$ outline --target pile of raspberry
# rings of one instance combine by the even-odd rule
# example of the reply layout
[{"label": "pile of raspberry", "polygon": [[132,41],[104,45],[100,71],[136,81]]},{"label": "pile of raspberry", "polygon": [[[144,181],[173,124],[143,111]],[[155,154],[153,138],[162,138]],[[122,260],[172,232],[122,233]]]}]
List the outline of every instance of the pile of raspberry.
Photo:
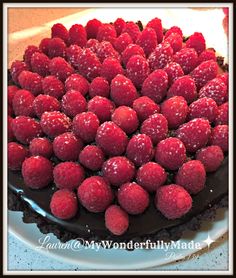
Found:
[{"label": "pile of raspberry", "polygon": [[[174,26],[164,32],[161,20],[157,18],[152,19],[142,31],[135,22],[125,22],[121,17],[113,23],[103,23],[96,19],[89,20],[85,26],[76,23],[68,31],[60,22],[51,27],[51,38],[44,38],[38,46],[31,45],[26,48],[22,61],[13,61],[10,70],[13,85],[8,85],[8,167],[12,170],[21,172],[26,186],[35,191],[55,184],[58,190],[51,196],[50,204],[51,212],[55,217],[66,220],[79,216],[79,203],[91,213],[104,213],[104,224],[113,235],[123,235],[129,227],[129,215],[137,215],[143,213],[150,204],[150,196],[155,195],[155,204],[158,211],[168,219],[180,218],[192,209],[192,197],[205,187],[206,173],[216,171],[220,166],[228,150],[228,72],[220,73],[214,50],[206,48],[205,39],[201,33],[195,32],[185,41],[180,27]],[[170,172],[175,174],[173,180],[169,183],[168,178]]]}]

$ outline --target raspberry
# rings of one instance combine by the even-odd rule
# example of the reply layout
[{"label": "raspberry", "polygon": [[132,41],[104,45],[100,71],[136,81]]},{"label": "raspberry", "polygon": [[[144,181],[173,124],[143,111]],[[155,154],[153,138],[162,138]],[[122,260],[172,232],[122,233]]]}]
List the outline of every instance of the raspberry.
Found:
[{"label": "raspberry", "polygon": [[153,52],[157,45],[157,36],[155,30],[151,28],[145,28],[140,34],[138,38],[137,39],[136,44],[140,45],[143,49],[145,53],[146,57],[147,57]]},{"label": "raspberry", "polygon": [[80,114],[79,114],[74,117],[72,125],[72,129],[75,135],[80,138],[85,142],[90,142],[94,141],[98,127],[99,127],[99,120],[95,113],[89,112],[85,112]]},{"label": "raspberry", "polygon": [[138,118],[136,112],[132,108],[125,106],[121,106],[117,108],[116,108],[113,113],[111,118],[114,123],[116,124],[124,131],[128,134],[130,134],[137,130],[139,123]]},{"label": "raspberry", "polygon": [[49,43],[51,39],[49,38],[45,38],[43,39],[42,39],[39,45],[39,47],[40,51],[41,51],[46,55],[48,55]]},{"label": "raspberry", "polygon": [[19,144],[14,142],[10,142],[9,144],[8,142],[7,158],[8,156],[8,168],[10,168],[12,170],[21,170],[21,167],[24,160],[29,156],[29,152],[28,149]]},{"label": "raspberry", "polygon": [[168,30],[167,31],[165,34],[165,38],[166,38],[170,35],[174,33],[176,33],[180,35],[182,38],[183,36],[183,34],[181,29],[177,26],[173,26]]},{"label": "raspberry", "polygon": [[129,218],[127,213],[117,205],[111,205],[106,209],[105,216],[105,225],[108,230],[113,234],[119,236],[125,233],[128,228],[129,224]]},{"label": "raspberry", "polygon": [[171,86],[167,93],[167,98],[169,98],[175,96],[180,96],[184,97],[188,104],[194,101],[197,97],[197,92],[195,83],[193,79],[189,76],[183,76],[181,77],[180,77],[176,80],[174,82]]},{"label": "raspberry", "polygon": [[42,78],[39,74],[30,72],[31,71],[23,71],[19,74],[18,79],[19,83],[22,88],[26,90],[29,90],[32,94],[36,96],[40,93],[42,92]]},{"label": "raspberry", "polygon": [[218,146],[209,146],[198,150],[198,152],[196,154],[196,159],[200,161],[204,165],[206,172],[213,172],[217,170],[220,166],[223,161],[224,157],[224,155],[220,147]]},{"label": "raspberry", "polygon": [[136,87],[137,88],[141,88],[144,81],[148,76],[150,72],[149,66],[147,61],[143,56],[139,55],[133,55],[129,60],[126,67],[126,72],[127,76],[133,83]]},{"label": "raspberry", "polygon": [[31,92],[26,90],[18,90],[15,94],[12,102],[12,106],[14,111],[14,114],[17,116],[28,116],[33,117],[35,114],[33,108],[33,103],[35,98]]},{"label": "raspberry", "polygon": [[86,100],[79,91],[71,90],[70,89],[62,98],[62,103],[61,101],[62,109],[62,110],[67,116],[72,117],[76,116],[76,115],[85,111],[86,111],[87,107],[87,103]]},{"label": "raspberry", "polygon": [[199,98],[201,98],[206,97],[211,98],[219,105],[223,104],[227,99],[228,95],[227,95],[228,93],[227,88],[225,84],[221,79],[217,78],[210,80],[207,84],[202,87],[199,92]]},{"label": "raspberry", "polygon": [[101,21],[100,21],[96,19],[92,19],[88,21],[85,27],[87,34],[87,38],[89,39],[98,37],[97,36],[98,30],[101,25],[102,25]]},{"label": "raspberry", "polygon": [[161,114],[155,113],[157,114],[152,115],[142,123],[141,127],[140,132],[147,135],[151,138],[153,144],[156,144],[163,139],[167,137],[168,127],[168,123],[166,118]]},{"label": "raspberry", "polygon": [[156,206],[157,208],[166,218],[171,219],[175,219],[180,218],[189,212],[192,207],[192,199],[188,192],[182,187],[178,185],[174,184],[164,186],[160,187],[156,194],[155,201]]},{"label": "raspberry", "polygon": [[205,61],[211,60],[216,61],[216,58],[215,51],[210,49],[206,49],[208,50],[205,50],[199,55],[198,60],[198,64],[200,64]]},{"label": "raspberry", "polygon": [[220,146],[223,152],[227,152],[228,150],[228,135],[229,137],[228,125],[219,125],[214,128],[213,129],[211,133],[210,141],[210,145],[215,145]]},{"label": "raspberry", "polygon": [[161,19],[157,18],[156,18],[152,19],[152,20],[148,22],[146,27],[154,29],[156,33],[157,38],[157,42],[160,43],[162,42],[163,38],[163,32],[162,23]]},{"label": "raspberry", "polygon": [[14,116],[14,112],[12,106],[8,104],[8,106],[7,110],[8,116]]},{"label": "raspberry", "polygon": [[82,48],[77,45],[70,45],[70,46],[66,48],[66,53],[65,53],[67,61],[75,68],[79,67],[78,66],[77,62],[78,58],[82,51]]},{"label": "raspberry", "polygon": [[149,55],[148,60],[151,71],[153,71],[157,69],[161,69],[165,67],[169,62],[171,62],[173,54],[173,50],[169,43],[165,42],[159,44],[151,54]]},{"label": "raspberry", "polygon": [[211,60],[210,60],[202,63],[193,70],[190,74],[191,76],[194,80],[198,89],[202,88],[207,82],[215,78],[217,75],[218,66],[216,62]]},{"label": "raspberry", "polygon": [[89,39],[86,44],[86,48],[91,48],[89,49],[93,51],[92,52],[96,53],[100,45],[99,41],[95,39]]},{"label": "raspberry", "polygon": [[117,51],[121,54],[126,48],[128,45],[133,43],[133,42],[129,34],[127,33],[122,33],[114,42],[114,46],[116,50]]},{"label": "raspberry", "polygon": [[186,100],[181,96],[173,96],[162,103],[161,108],[161,113],[164,115],[168,122],[168,127],[171,129],[175,129],[179,127],[180,125],[184,123],[187,117],[189,109]]},{"label": "raspberry", "polygon": [[114,22],[114,26],[116,30],[117,36],[119,36],[122,32],[122,31],[125,27],[126,26],[126,22],[121,18],[117,18]]},{"label": "raspberry", "polygon": [[66,79],[65,83],[65,87],[66,91],[68,91],[73,90],[78,91],[84,96],[86,95],[89,89],[89,84],[87,80],[82,76],[78,74],[72,74]]},{"label": "raspberry", "polygon": [[126,148],[128,141],[128,139],[124,131],[114,123],[112,122],[105,122],[98,128],[96,136],[96,141],[97,145],[101,147],[106,154],[111,156],[115,156],[123,154]]},{"label": "raspberry", "polygon": [[80,163],[87,168],[93,171],[97,171],[101,169],[104,162],[104,156],[103,152],[99,147],[92,145],[88,145],[80,152],[79,159]]},{"label": "raspberry", "polygon": [[35,119],[25,116],[19,116],[12,120],[12,129],[15,136],[18,141],[24,144],[26,144],[30,143],[31,140],[36,137],[40,137],[42,134],[42,130],[40,125]]},{"label": "raspberry", "polygon": [[127,146],[126,154],[129,159],[133,162],[134,162],[136,166],[140,166],[148,162],[153,158],[153,154],[154,154],[152,142],[150,138],[150,137],[145,134],[136,134],[138,135],[134,135],[130,140]]},{"label": "raspberry", "polygon": [[74,73],[74,70],[69,63],[67,63],[65,59],[61,57],[56,57],[52,59],[49,64],[49,68],[50,74],[55,76],[62,81],[65,81],[68,77],[69,76],[73,73]]},{"label": "raspberry", "polygon": [[109,182],[113,185],[118,187],[124,183],[129,182],[134,178],[135,172],[135,168],[132,162],[127,159],[126,157],[122,156],[116,156],[118,157],[113,157],[109,159],[103,164],[102,171],[104,177],[108,179]]},{"label": "raspberry", "polygon": [[53,25],[51,29],[51,36],[52,38],[56,37],[61,39],[66,43],[67,43],[69,36],[68,30],[66,29],[64,25],[60,23],[57,23]]},{"label": "raspberry", "polygon": [[44,53],[36,52],[32,55],[30,62],[32,71],[44,77],[48,75],[49,75],[49,66],[50,60]]},{"label": "raspberry", "polygon": [[141,122],[142,122],[148,118],[150,116],[156,113],[158,113],[160,112],[160,108],[153,100],[148,97],[144,96],[137,98],[133,103],[132,107],[136,112],[140,121]]},{"label": "raspberry", "polygon": [[198,55],[203,52],[206,48],[206,45],[204,35],[203,37],[202,33],[195,32],[194,34],[190,36],[186,42],[186,47],[189,48],[194,48],[198,54]]},{"label": "raspberry", "polygon": [[55,137],[69,130],[71,126],[71,121],[69,117],[68,117],[64,114],[57,111],[54,111],[50,112],[44,112],[41,117],[40,124],[44,133],[51,137]]},{"label": "raspberry", "polygon": [[111,98],[117,106],[125,105],[127,106],[131,106],[134,100],[138,98],[138,94],[135,87],[131,81],[131,80],[124,76],[124,75],[119,74],[112,80],[111,85],[111,93],[110,91]]},{"label": "raspberry", "polygon": [[124,71],[119,61],[116,59],[112,57],[107,57],[103,62],[101,69],[101,76],[105,78],[108,82],[111,82],[114,77],[119,74],[123,74],[124,72]]},{"label": "raspberry", "polygon": [[206,178],[206,172],[203,164],[198,160],[190,160],[182,165],[177,174],[175,178],[177,184],[181,185],[182,186],[191,194],[196,194],[202,190],[205,186]]},{"label": "raspberry", "polygon": [[111,203],[113,199],[113,194],[108,182],[103,178],[99,176],[94,176],[84,180],[82,184],[79,186],[78,191],[78,197],[81,203],[85,208],[91,212],[103,212]]},{"label": "raspberry", "polygon": [[140,167],[137,172],[137,177],[136,177],[138,184],[140,184],[145,189],[149,192],[155,192],[159,186],[163,185],[165,183],[167,176],[166,172],[165,171],[159,164],[152,162],[148,162]]},{"label": "raspberry", "polygon": [[89,90],[89,94],[90,98],[92,98],[96,96],[100,96],[108,98],[110,93],[110,89],[108,81],[105,78],[101,77],[97,77],[90,83]]},{"label": "raspberry", "polygon": [[14,83],[18,84],[18,77],[22,71],[26,71],[30,69],[29,68],[24,62],[16,60],[17,61],[14,61],[11,65],[10,71],[12,79],[14,82]]},{"label": "raspberry", "polygon": [[15,137],[12,129],[12,122],[13,118],[9,116],[8,117],[8,121],[7,125],[8,133],[8,142],[9,142],[13,141]]},{"label": "raspberry", "polygon": [[108,99],[104,97],[98,96],[93,97],[88,103],[88,111],[93,112],[98,118],[100,122],[101,123],[102,123],[111,119],[111,115],[114,109],[114,104]]},{"label": "raspberry", "polygon": [[50,203],[50,209],[53,215],[58,218],[61,219],[65,220],[73,218],[77,213],[78,209],[78,204],[77,199],[75,193],[71,191],[66,189],[61,189],[63,190],[57,190],[57,191],[53,193]]},{"label": "raspberry", "polygon": [[30,69],[31,63],[31,58],[34,53],[39,53],[40,51],[38,47],[33,45],[29,45],[25,50],[23,57],[24,61]]},{"label": "raspberry", "polygon": [[76,137],[72,132],[67,132],[62,134],[61,134],[56,137],[55,138],[53,142],[53,149],[54,153],[57,157],[58,158],[63,161],[77,161],[79,157],[79,154],[83,147],[83,143],[81,139],[77,138]]},{"label": "raspberry", "polygon": [[176,137],[180,139],[184,144],[186,148],[186,150],[190,152],[194,152],[198,150],[200,148],[204,147],[207,143],[211,133],[211,128],[208,120],[201,118],[196,118],[182,125],[177,129],[176,133]]},{"label": "raspberry", "polygon": [[57,99],[59,99],[64,95],[65,91],[64,84],[58,79],[54,76],[46,76],[42,81],[42,86],[44,94],[49,95],[56,98]]},{"label": "raspberry", "polygon": [[99,42],[106,41],[113,42],[113,41],[116,37],[117,36],[115,28],[113,25],[106,23],[103,24],[98,28],[97,37],[96,37]]},{"label": "raspberry", "polygon": [[169,170],[177,170],[186,160],[187,159],[186,154],[186,149],[182,141],[177,138],[175,138],[169,137],[159,142],[157,146],[155,155],[155,159],[158,163],[164,167]]},{"label": "raspberry", "polygon": [[137,183],[133,182],[134,183],[126,183],[121,186],[118,191],[118,201],[121,207],[127,212],[132,215],[135,215],[143,213],[148,206],[149,204],[149,196],[147,192],[139,185]]},{"label": "raspberry", "polygon": [[53,154],[53,147],[51,141],[46,138],[41,138],[42,137],[38,138],[34,138],[30,143],[29,148],[30,152],[33,156],[37,156],[37,155],[45,157],[49,159],[50,159]]},{"label": "raspberry", "polygon": [[227,88],[228,91],[228,88],[229,76],[228,72],[224,72],[224,73],[217,75],[217,78],[221,79],[225,84]]},{"label": "raspberry", "polygon": [[74,162],[63,162],[56,165],[53,171],[54,182],[59,189],[65,189],[72,190],[78,188],[78,187],[83,181],[85,177],[84,170],[80,165]]},{"label": "raspberry", "polygon": [[173,53],[175,53],[181,50],[183,41],[182,36],[177,33],[172,33],[168,35],[164,40],[164,42],[165,42],[169,43],[173,50]]},{"label": "raspberry", "polygon": [[7,87],[7,97],[8,103],[11,107],[12,105],[13,99],[15,94],[19,89],[18,87],[14,85],[11,85]]},{"label": "raspberry", "polygon": [[48,54],[49,58],[59,57],[65,57],[66,47],[66,46],[65,42],[61,39],[57,37],[50,39],[48,46]]},{"label": "raspberry", "polygon": [[34,99],[33,104],[34,113],[36,114],[39,119],[44,112],[59,111],[60,109],[60,103],[57,99],[53,97],[48,95],[44,95],[40,94]]},{"label": "raspberry", "polygon": [[139,27],[133,22],[127,22],[123,29],[122,28],[122,33],[128,33],[132,39],[133,42],[135,43],[140,33]]},{"label": "raspberry", "polygon": [[228,125],[229,111],[228,102],[225,103],[218,107],[218,113],[215,119],[215,124],[218,125]]},{"label": "raspberry", "polygon": [[218,107],[215,101],[211,98],[203,97],[193,102],[189,107],[189,116],[188,114],[189,119],[200,118],[204,118],[208,119],[210,123],[214,121],[218,113]]},{"label": "raspberry", "polygon": [[177,52],[173,57],[174,62],[178,63],[180,65],[184,72],[186,74],[190,73],[196,67],[198,63],[198,56],[196,51],[192,48],[183,48]]},{"label": "raspberry", "polygon": [[122,58],[122,62],[126,67],[126,65],[131,57],[135,55],[140,55],[144,57],[145,57],[145,55],[144,51],[141,46],[134,44],[129,44],[122,53],[122,55],[121,60]]},{"label": "raspberry", "polygon": [[150,98],[157,103],[161,102],[164,97],[165,97],[168,85],[168,77],[167,73],[163,70],[156,70],[150,74],[145,80],[143,83],[141,93],[144,96],[146,96]]},{"label": "raspberry", "polygon": [[69,30],[69,43],[77,45],[81,47],[85,47],[87,40],[87,34],[85,29],[82,25],[78,24],[74,24]]},{"label": "raspberry", "polygon": [[109,57],[112,57],[118,60],[120,60],[120,56],[118,52],[114,49],[111,43],[107,41],[102,41],[97,47],[96,54],[102,64],[104,60]]},{"label": "raspberry", "polygon": [[25,159],[22,165],[22,174],[24,181],[25,185],[33,189],[40,189],[45,187],[49,185],[53,180],[53,166],[50,160],[42,156],[32,156],[30,157]]},{"label": "raspberry", "polygon": [[165,73],[166,72],[168,76],[168,85],[171,86],[174,82],[175,81],[180,77],[184,75],[184,73],[181,67],[178,63],[173,62],[169,62],[171,63],[168,63],[164,69]]}]

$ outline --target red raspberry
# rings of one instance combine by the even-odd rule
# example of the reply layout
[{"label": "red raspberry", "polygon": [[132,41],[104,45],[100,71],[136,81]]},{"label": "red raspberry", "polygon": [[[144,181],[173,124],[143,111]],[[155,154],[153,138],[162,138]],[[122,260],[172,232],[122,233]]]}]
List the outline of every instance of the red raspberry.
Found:
[{"label": "red raspberry", "polygon": [[206,45],[204,35],[203,37],[202,33],[195,32],[195,33],[190,36],[186,42],[186,47],[189,48],[194,48],[198,54],[198,55],[203,52],[206,48]]},{"label": "red raspberry", "polygon": [[119,74],[124,74],[124,71],[119,61],[116,59],[112,57],[107,57],[103,62],[101,69],[101,76],[105,78],[108,82],[111,82],[114,77]]},{"label": "red raspberry", "polygon": [[63,162],[56,165],[53,171],[54,182],[59,189],[66,189],[70,190],[77,189],[78,187],[83,181],[85,177],[84,170],[80,165],[74,162]]},{"label": "red raspberry", "polygon": [[164,70],[167,74],[168,76],[168,80],[169,82],[168,83],[170,87],[174,82],[175,81],[180,77],[184,75],[184,73],[181,67],[178,63],[173,62],[169,62],[171,63],[168,63],[164,69]]},{"label": "red raspberry", "polygon": [[113,25],[106,23],[103,24],[98,28],[97,37],[96,37],[99,42],[106,41],[113,42],[117,35],[116,32],[115,27]]},{"label": "red raspberry", "polygon": [[61,219],[65,220],[73,218],[77,213],[78,209],[78,204],[77,200],[76,195],[75,193],[71,191],[66,189],[61,189],[63,190],[57,190],[57,191],[53,193],[50,203],[50,208],[53,215],[58,218]]},{"label": "red raspberry", "polygon": [[127,22],[123,29],[122,28],[122,33],[128,33],[132,39],[133,42],[135,43],[140,33],[140,31],[138,25],[133,22]]},{"label": "red raspberry", "polygon": [[220,146],[223,152],[227,152],[228,150],[228,135],[229,137],[228,125],[219,125],[214,128],[213,129],[211,133],[210,141],[210,145],[215,145]]},{"label": "red raspberry", "polygon": [[111,93],[110,91],[111,98],[117,106],[125,105],[127,106],[131,106],[134,100],[138,98],[138,94],[135,87],[131,81],[131,80],[124,76],[124,75],[119,74],[112,80],[111,85]]},{"label": "red raspberry", "polygon": [[8,116],[14,116],[14,112],[12,106],[8,104],[8,106],[7,110]]},{"label": "red raspberry", "polygon": [[77,62],[78,58],[82,51],[82,48],[77,45],[70,45],[70,46],[66,48],[66,55],[65,53],[67,61],[75,68],[79,67],[78,66]]},{"label": "red raspberry", "polygon": [[108,81],[105,78],[101,77],[97,77],[90,83],[89,90],[89,94],[90,98],[92,98],[96,96],[100,96],[108,98],[110,93],[110,89]]},{"label": "red raspberry", "polygon": [[94,39],[89,39],[86,44],[86,48],[91,48],[89,49],[93,51],[92,52],[96,53],[100,45],[100,42],[98,40]]},{"label": "red raspberry", "polygon": [[210,49],[206,49],[208,50],[205,50],[199,55],[198,60],[198,65],[205,61],[211,60],[216,61],[216,58],[215,51]]},{"label": "red raspberry", "polygon": [[22,174],[24,181],[25,185],[33,189],[40,189],[45,187],[49,185],[53,180],[53,166],[50,160],[42,156],[32,156],[30,157],[25,159],[22,165]]},{"label": "red raspberry", "polygon": [[143,213],[148,206],[149,204],[149,196],[147,192],[139,185],[137,183],[133,182],[134,183],[126,183],[121,186],[118,191],[118,201],[122,208],[130,214],[135,215]]},{"label": "red raspberry", "polygon": [[66,50],[66,46],[65,42],[61,39],[57,37],[50,39],[48,46],[48,54],[49,58],[59,57],[65,57]]},{"label": "red raspberry", "polygon": [[15,136],[18,141],[24,144],[29,144],[32,139],[36,137],[40,137],[42,134],[42,130],[40,125],[35,119],[25,116],[19,116],[12,120],[12,129]]},{"label": "red raspberry", "polygon": [[88,103],[88,111],[93,112],[98,118],[101,124],[102,123],[106,121],[109,121],[111,118],[112,113],[114,109],[114,104],[108,99],[104,97],[98,96],[93,97]]},{"label": "red raspberry", "polygon": [[57,37],[61,39],[66,43],[67,43],[69,36],[68,30],[66,29],[64,25],[60,23],[57,23],[53,25],[51,29],[51,36],[52,38]]},{"label": "red raspberry", "polygon": [[103,212],[111,203],[113,199],[113,194],[108,182],[103,178],[99,176],[93,176],[84,180],[82,184],[79,187],[77,192],[79,200],[84,207],[91,212]]},{"label": "red raspberry", "polygon": [[41,138],[42,137],[38,138],[34,138],[30,143],[29,148],[30,152],[33,156],[37,156],[37,155],[45,157],[49,159],[50,159],[53,154],[53,147],[51,141],[46,138]]},{"label": "red raspberry", "polygon": [[175,178],[177,184],[181,185],[182,186],[191,194],[196,194],[202,190],[205,186],[206,178],[206,172],[203,164],[198,160],[190,160],[182,165],[179,169],[177,174]]},{"label": "red raspberry", "polygon": [[84,112],[80,114],[79,114],[74,117],[72,125],[72,129],[75,135],[80,138],[85,142],[90,142],[94,141],[98,127],[99,127],[99,120],[95,113],[89,112]]},{"label": "red raspberry", "polygon": [[109,182],[113,185],[118,187],[124,183],[129,182],[134,178],[135,172],[135,168],[132,162],[125,157],[123,156],[116,156],[118,157],[113,157],[109,159],[103,164],[102,171],[104,177],[108,179]]},{"label": "red raspberry", "polygon": [[211,133],[211,128],[208,120],[201,118],[196,118],[182,125],[177,129],[176,133],[176,137],[180,139],[184,144],[186,148],[186,150],[190,152],[194,152],[198,150],[199,148],[204,147],[207,143]]},{"label": "red raspberry", "polygon": [[190,76],[186,75],[186,76],[179,77],[178,79],[174,81],[167,93],[167,98],[169,98],[175,96],[180,96],[184,97],[188,104],[194,101],[197,97],[197,93],[196,86],[194,81]]},{"label": "red raspberry", "polygon": [[138,135],[134,135],[130,140],[127,146],[126,154],[129,159],[134,162],[136,166],[140,166],[150,161],[153,157],[154,152],[152,142],[150,138],[150,137],[145,134],[136,134]]},{"label": "red raspberry", "polygon": [[79,159],[80,163],[87,168],[93,171],[97,171],[101,169],[104,162],[104,154],[102,150],[98,147],[93,145],[88,145],[80,152]]},{"label": "red raspberry", "polygon": [[78,91],[84,96],[86,95],[89,89],[89,84],[87,80],[82,76],[78,74],[72,74],[66,79],[65,83],[65,87],[66,91],[68,91],[73,90]]},{"label": "red raspberry", "polygon": [[129,218],[127,213],[117,205],[111,205],[106,209],[105,216],[105,225],[108,230],[113,234],[119,236],[125,233],[128,228],[129,224]]},{"label": "red raspberry", "polygon": [[54,76],[46,76],[42,81],[42,85],[43,91],[45,95],[49,95],[56,98],[57,99],[59,99],[64,95],[65,91],[64,84],[58,79]]},{"label": "red raspberry", "polygon": [[65,161],[77,161],[79,157],[79,154],[83,147],[83,143],[81,139],[77,138],[76,137],[72,132],[68,132],[61,134],[56,137],[55,138],[53,142],[53,149],[54,153],[60,160]]},{"label": "red raspberry", "polygon": [[149,66],[147,61],[143,56],[139,55],[133,55],[129,60],[126,67],[126,72],[127,76],[133,83],[136,87],[137,88],[141,88],[144,81],[148,76],[150,72]]},{"label": "red raspberry", "polygon": [[74,70],[69,63],[67,63],[65,59],[61,57],[56,57],[52,59],[49,64],[49,68],[50,74],[55,76],[62,81],[65,81],[68,77],[69,76],[73,73],[74,73]]},{"label": "red raspberry", "polygon": [[29,68],[24,62],[16,60],[17,61],[14,61],[11,65],[10,71],[12,79],[14,82],[14,83],[18,84],[19,83],[18,81],[18,77],[22,71],[26,71],[30,69]]},{"label": "red raspberry", "polygon": [[62,110],[66,115],[70,117],[74,117],[78,114],[83,112],[86,111],[87,107],[87,103],[86,100],[79,91],[71,90],[70,89],[62,98],[62,103],[61,101],[62,106]]},{"label": "red raspberry", "polygon": [[198,89],[202,88],[207,82],[213,79],[217,76],[218,66],[216,62],[211,60],[210,60],[202,63],[193,70],[190,74],[191,76],[194,80]]},{"label": "red raspberry", "polygon": [[49,67],[50,59],[44,54],[39,52],[35,52],[32,56],[30,62],[32,71],[35,72],[44,77],[48,75],[49,75]]},{"label": "red raspberry", "polygon": [[36,96],[40,93],[42,92],[42,78],[39,74],[30,72],[31,71],[23,71],[19,74],[18,79],[19,83],[22,88],[26,90],[29,90],[32,94]]},{"label": "red raspberry", "polygon": [[164,186],[160,187],[156,194],[155,201],[156,206],[157,208],[166,218],[171,219],[175,219],[180,218],[189,212],[192,207],[192,199],[188,192],[182,187],[178,185],[174,184]]},{"label": "red raspberry", "polygon": [[138,184],[140,184],[145,189],[149,192],[155,192],[159,186],[163,185],[165,183],[167,176],[166,172],[165,171],[159,164],[152,162],[148,162],[140,167],[137,172],[137,177],[136,177]]},{"label": "red raspberry", "polygon": [[183,34],[181,29],[177,26],[173,26],[168,30],[167,31],[165,34],[165,38],[166,38],[170,35],[174,33],[176,33],[180,35],[182,38],[183,36]]},{"label": "red raspberry", "polygon": [[18,90],[15,94],[13,100],[12,105],[14,112],[15,115],[18,116],[28,116],[32,117],[35,115],[33,107],[33,103],[35,98],[31,92],[26,90]]},{"label": "red raspberry", "polygon": [[48,55],[49,43],[51,39],[49,38],[45,38],[43,39],[42,39],[39,45],[39,47],[40,51],[41,51],[46,55]]},{"label": "red raspberry", "polygon": [[127,33],[123,33],[115,40],[114,45],[114,46],[116,50],[117,51],[121,54],[126,48],[128,45],[133,43],[133,42],[129,34]]},{"label": "red raspberry", "polygon": [[12,122],[13,118],[8,115],[8,121],[7,125],[8,131],[8,142],[9,142],[13,141],[15,137],[12,129]]},{"label": "red raspberry", "polygon": [[140,132],[147,135],[151,138],[153,144],[157,144],[157,143],[165,138],[166,138],[168,130],[168,123],[166,118],[161,114],[155,113],[157,114],[152,115],[142,123],[141,127]]},{"label": "red raspberry", "polygon": [[31,58],[34,53],[39,53],[40,51],[38,47],[33,45],[29,45],[25,50],[23,57],[24,61],[30,69],[31,63]]},{"label": "red raspberry", "polygon": [[192,48],[183,48],[177,52],[173,57],[174,62],[178,63],[180,65],[184,72],[186,74],[190,73],[196,67],[198,63],[198,56],[196,51]]},{"label": "red raspberry", "polygon": [[159,44],[151,54],[149,55],[148,60],[151,71],[153,71],[157,69],[161,69],[165,67],[169,62],[171,62],[173,54],[173,50],[169,43],[165,42]]},{"label": "red raspberry", "polygon": [[175,96],[173,97],[172,97],[163,102],[161,106],[161,113],[164,115],[168,122],[168,127],[171,129],[175,129],[179,127],[180,125],[184,123],[187,117],[189,109],[186,100],[181,96]]},{"label": "red raspberry", "polygon": [[132,108],[125,106],[121,106],[117,108],[116,108],[113,113],[111,118],[114,123],[116,124],[124,131],[128,134],[130,134],[137,130],[139,125],[138,117],[137,116],[136,112]]},{"label": "red raspberry", "polygon": [[71,44],[75,44],[81,47],[85,47],[87,40],[87,34],[85,28],[80,24],[73,24],[69,30],[69,43]]},{"label": "red raspberry", "polygon": [[145,57],[145,55],[144,51],[141,46],[134,44],[129,44],[122,53],[122,55],[121,60],[122,58],[122,62],[126,67],[126,65],[131,57],[135,55],[140,55],[144,57]]},{"label": "red raspberry", "polygon": [[126,26],[126,22],[121,18],[117,18],[114,22],[114,26],[116,30],[117,36],[119,36],[122,32],[122,31],[125,27]]},{"label": "red raspberry", "polygon": [[118,52],[114,49],[111,43],[107,41],[102,41],[97,47],[96,54],[102,64],[104,60],[109,57],[112,57],[118,60],[120,60],[120,56]]},{"label": "red raspberry", "polygon": [[199,98],[203,98],[206,97],[211,98],[218,104],[216,105],[220,105],[222,104],[227,100],[228,94],[227,88],[225,84],[221,79],[217,78],[210,80],[207,84],[202,87],[199,92]]},{"label": "red raspberry", "polygon": [[228,72],[224,72],[224,73],[217,75],[217,78],[221,79],[225,84],[227,88],[228,91],[228,88],[229,76]]},{"label": "red raspberry", "polygon": [[136,44],[140,45],[143,49],[145,53],[146,57],[147,57],[153,52],[157,45],[157,36],[155,30],[151,28],[145,28],[140,34],[138,38],[137,39]]},{"label": "red raspberry", "polygon": [[167,73],[163,70],[159,69],[154,71],[147,77],[143,83],[141,93],[144,96],[146,96],[150,98],[157,103],[161,102],[164,97],[165,97],[168,85],[168,77]]},{"label": "red raspberry", "polygon": [[44,95],[40,94],[34,99],[33,104],[34,113],[36,114],[39,119],[43,113],[46,112],[56,111],[60,111],[60,103],[57,99],[53,97],[48,95]]},{"label": "red raspberry", "polygon": [[224,157],[224,155],[220,147],[218,146],[208,146],[197,151],[196,155],[196,159],[200,161],[204,165],[206,172],[213,172],[217,170],[220,166],[223,161]]},{"label": "red raspberry", "polygon": [[217,125],[228,125],[229,111],[228,102],[225,103],[218,107],[218,115],[216,116],[215,123]]},{"label": "red raspberry", "polygon": [[44,133],[51,137],[55,137],[69,130],[71,126],[71,121],[69,117],[68,117],[64,114],[57,111],[54,111],[50,112],[44,112],[41,117],[40,124]]},{"label": "red raspberry", "polygon": [[100,21],[96,19],[92,19],[88,21],[85,27],[87,34],[87,38],[89,39],[98,37],[97,36],[98,30],[101,25],[102,25],[101,21]]},{"label": "red raspberry", "polygon": [[8,142],[7,158],[8,156],[8,168],[12,170],[21,170],[21,167],[24,160],[29,156],[29,152],[28,149],[19,144],[14,142],[10,142],[9,144]]},{"label": "red raspberry", "polygon": [[128,139],[124,131],[114,123],[112,122],[105,122],[98,128],[96,136],[96,141],[97,145],[101,147],[106,154],[111,156],[115,156],[123,154],[126,148],[128,141]]},{"label": "red raspberry", "polygon": [[12,105],[13,99],[15,94],[19,89],[18,87],[14,85],[11,85],[7,87],[7,97],[8,103],[11,107]]},{"label": "red raspberry", "polygon": [[152,20],[148,22],[146,27],[151,28],[153,28],[155,30],[157,38],[157,42],[160,43],[162,42],[163,38],[163,32],[162,23],[161,19],[157,18],[156,18],[152,19]]},{"label": "red raspberry", "polygon": [[165,42],[169,43],[173,50],[173,53],[175,53],[181,50],[183,42],[182,36],[177,33],[172,33],[168,35],[164,40],[164,42]]},{"label": "red raspberry", "polygon": [[189,107],[189,116],[188,114],[189,119],[200,118],[204,118],[208,119],[210,123],[214,121],[218,113],[218,107],[215,101],[211,98],[203,97],[193,102]]},{"label": "red raspberry", "polygon": [[159,142],[157,146],[155,155],[155,159],[158,163],[164,167],[169,170],[177,170],[186,160],[187,159],[186,154],[186,149],[182,141],[177,138],[175,138],[169,137]]},{"label": "red raspberry", "polygon": [[142,122],[148,118],[150,116],[156,113],[158,113],[160,112],[160,108],[153,100],[148,97],[144,96],[137,98],[133,103],[132,107],[136,112],[140,121],[141,122]]}]

